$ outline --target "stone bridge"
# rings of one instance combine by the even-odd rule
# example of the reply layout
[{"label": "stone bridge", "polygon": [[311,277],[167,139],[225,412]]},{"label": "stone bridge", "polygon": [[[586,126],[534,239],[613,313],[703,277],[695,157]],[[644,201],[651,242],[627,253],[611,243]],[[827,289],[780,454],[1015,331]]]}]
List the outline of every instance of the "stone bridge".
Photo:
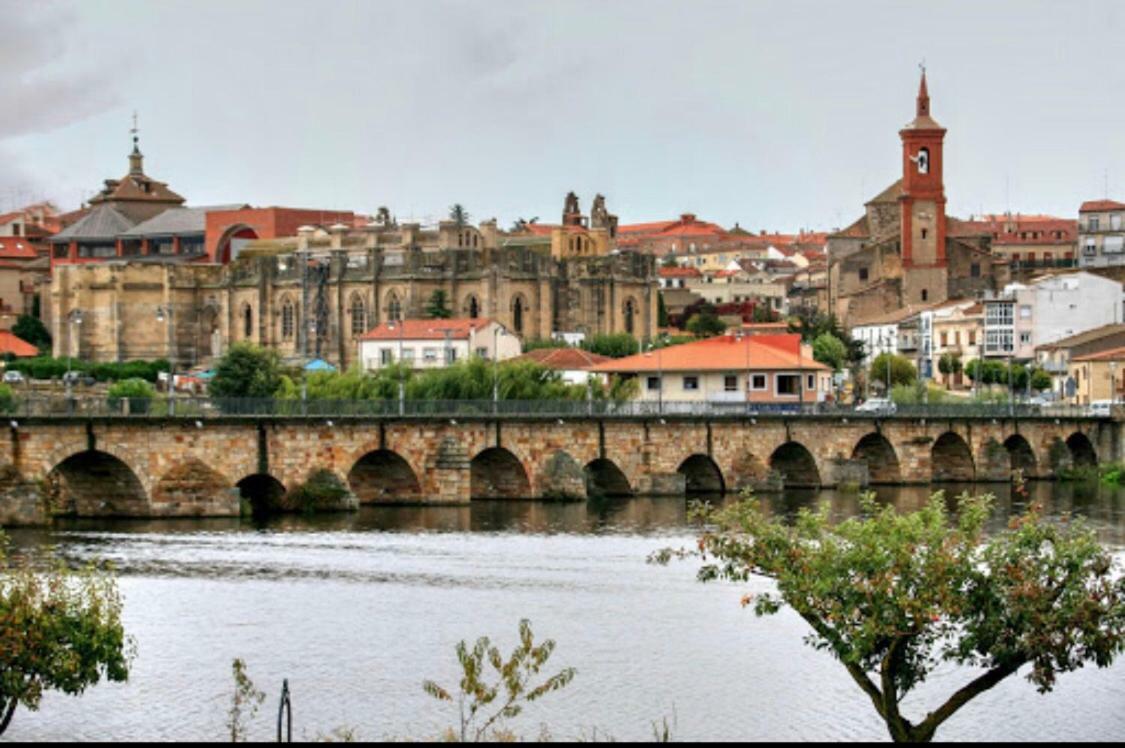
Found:
[{"label": "stone bridge", "polygon": [[1015,468],[1030,478],[1052,478],[1067,466],[1121,460],[1121,423],[1110,419],[1030,417],[1013,419],[977,418],[857,417],[840,416],[555,418],[508,416],[457,419],[430,417],[340,419],[233,417],[197,421],[190,418],[44,418],[10,423],[7,444],[0,455],[0,524],[39,523],[58,513],[85,516],[222,516],[239,514],[240,498],[259,506],[279,506],[314,475],[362,503],[467,503],[476,498],[584,499],[592,495],[622,496],[819,486],[1009,480]]}]

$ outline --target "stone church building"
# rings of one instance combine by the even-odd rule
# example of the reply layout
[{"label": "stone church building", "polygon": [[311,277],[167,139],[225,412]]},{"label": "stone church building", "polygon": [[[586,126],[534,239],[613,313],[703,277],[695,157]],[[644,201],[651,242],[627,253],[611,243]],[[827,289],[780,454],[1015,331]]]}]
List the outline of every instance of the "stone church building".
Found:
[{"label": "stone church building", "polygon": [[916,102],[916,117],[899,132],[902,145],[902,177],[865,204],[865,214],[848,227],[827,237],[830,272],[829,310],[847,325],[903,308],[925,306],[958,297],[970,297],[987,290],[995,290],[1007,283],[1008,263],[991,252],[991,236],[976,225],[947,216],[943,177],[943,147],[946,131],[932,118],[924,70]]}]

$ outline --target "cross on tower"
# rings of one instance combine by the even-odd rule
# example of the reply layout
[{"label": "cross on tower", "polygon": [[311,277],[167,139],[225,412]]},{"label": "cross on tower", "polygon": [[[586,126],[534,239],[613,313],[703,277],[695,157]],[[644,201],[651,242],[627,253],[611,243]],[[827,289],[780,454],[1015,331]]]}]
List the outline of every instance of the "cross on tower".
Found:
[{"label": "cross on tower", "polygon": [[130,131],[131,132],[134,146],[136,148],[138,144],[138,135],[139,131],[138,124],[138,116],[135,110],[132,115],[132,121],[133,125]]}]

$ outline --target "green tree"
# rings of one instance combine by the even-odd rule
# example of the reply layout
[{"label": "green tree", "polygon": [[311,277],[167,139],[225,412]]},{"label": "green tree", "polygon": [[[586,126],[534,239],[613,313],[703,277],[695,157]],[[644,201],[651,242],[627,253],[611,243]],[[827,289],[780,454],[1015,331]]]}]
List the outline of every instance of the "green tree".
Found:
[{"label": "green tree", "polygon": [[896,385],[912,385],[917,379],[917,372],[912,362],[904,356],[885,352],[878,355],[874,360],[870,368],[869,375],[871,382],[879,382],[887,388],[888,366],[889,361],[889,370],[892,387]]},{"label": "green tree", "polygon": [[942,354],[939,359],[938,366],[939,371],[946,379],[946,384],[947,390],[950,383],[950,377],[962,371],[963,367],[959,354],[951,353],[947,352]]},{"label": "green tree", "polygon": [[5,383],[0,383],[0,413],[4,413],[12,411],[15,405],[14,394],[11,387]]},{"label": "green tree", "polygon": [[156,395],[155,388],[148,381],[138,378],[130,378],[115,383],[109,387],[107,394],[107,403],[109,407],[116,410],[121,408],[122,400],[129,400],[129,413],[140,413],[147,412],[152,400]]},{"label": "green tree", "polygon": [[669,325],[669,319],[662,291],[658,293],[658,327],[663,328],[667,328]]},{"label": "green tree", "polygon": [[127,678],[134,645],[126,636],[121,620],[122,602],[114,578],[106,571],[91,567],[73,572],[62,563],[53,561],[48,569],[33,569],[25,560],[10,564],[6,551],[6,541],[0,533],[0,735],[7,729],[18,705],[37,712],[44,692],[53,690],[77,696],[104,678],[123,683]]},{"label": "green tree", "polygon": [[35,346],[42,352],[50,352],[52,338],[44,323],[37,317],[25,314],[19,316],[10,331],[15,335],[26,342]]},{"label": "green tree", "polygon": [[663,259],[661,263],[662,268],[672,269],[680,267],[680,266],[674,254],[667,254]]},{"label": "green tree", "polygon": [[614,358],[619,358],[639,353],[640,346],[638,340],[628,333],[615,333],[598,335],[583,340],[581,347],[590,352]]},{"label": "green tree", "polygon": [[826,332],[815,338],[812,344],[814,360],[831,367],[834,371],[838,371],[844,366],[847,355],[847,347],[841,340],[830,333]]},{"label": "green tree", "polygon": [[[533,682],[554,652],[555,642],[549,639],[536,646],[529,621],[525,619],[519,625],[519,643],[506,661],[496,646],[486,637],[479,638],[471,649],[466,641],[461,641],[455,649],[462,672],[457,698],[459,710],[459,740],[478,742],[492,737],[505,720],[515,718],[531,703],[554,691],[562,689],[572,681],[576,673],[575,668],[565,668],[537,684]],[[443,688],[433,681],[428,680],[423,683],[424,692],[439,701],[454,702],[454,697],[450,689]],[[489,667],[495,676],[489,680]]]},{"label": "green tree", "polygon": [[[1125,648],[1125,578],[1113,572],[1112,556],[1096,542],[1094,532],[1080,523],[1048,523],[1033,512],[1014,521],[1010,529],[986,539],[984,529],[993,498],[961,496],[955,520],[948,514],[943,494],[938,491],[922,510],[900,515],[892,506],[880,507],[871,492],[861,498],[862,515],[832,526],[827,502],[819,511],[801,510],[793,526],[765,514],[756,500],[742,501],[720,511],[703,511],[708,528],[697,541],[704,560],[699,579],[745,582],[754,574],[774,579],[777,591],[752,599],[757,615],[773,614],[787,604],[812,628],[807,643],[836,657],[869,699],[895,741],[930,741],[938,728],[964,705],[1027,665],[1027,677],[1042,693],[1052,689],[1058,676],[1092,662],[1104,668]],[[923,718],[912,722],[901,709],[904,697],[945,662],[983,669]],[[655,555],[660,562],[677,554],[666,550]]]},{"label": "green tree", "polygon": [[688,320],[685,327],[687,331],[699,338],[710,337],[721,334],[726,331],[726,325],[713,311],[702,311],[691,316]]},{"label": "green tree", "polygon": [[452,313],[449,308],[446,291],[437,288],[431,295],[426,308],[425,312],[427,316],[432,319],[446,319],[451,317]]},{"label": "green tree", "polygon": [[468,225],[471,219],[471,216],[461,204],[455,204],[450,207],[449,216],[452,221],[454,221],[458,228],[463,228]]},{"label": "green tree", "polygon": [[262,348],[247,342],[234,343],[221,358],[215,368],[215,374],[210,384],[210,393],[216,398],[269,398],[274,396],[281,384],[281,368],[279,356],[275,350]]},{"label": "green tree", "polygon": [[1053,383],[1051,375],[1046,371],[1039,368],[1031,369],[1030,378],[1030,385],[1033,390],[1040,392],[1051,388]]}]

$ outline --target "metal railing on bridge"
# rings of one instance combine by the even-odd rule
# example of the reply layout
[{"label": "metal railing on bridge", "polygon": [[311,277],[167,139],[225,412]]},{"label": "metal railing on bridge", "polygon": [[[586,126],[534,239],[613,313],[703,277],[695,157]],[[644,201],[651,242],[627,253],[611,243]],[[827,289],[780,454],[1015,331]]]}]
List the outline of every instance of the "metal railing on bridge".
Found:
[{"label": "metal railing on bridge", "polygon": [[755,417],[885,419],[928,419],[1096,418],[1125,417],[1120,405],[1113,408],[1112,417],[1105,410],[1095,413],[1085,406],[1007,403],[925,404],[899,405],[892,409],[864,410],[848,405],[825,403],[790,404],[739,402],[570,400],[414,400],[383,399],[355,400],[216,398],[183,397],[150,399],[38,396],[15,398],[6,411],[11,418],[95,418],[124,419],[301,418],[427,419],[440,418],[615,418],[670,417],[674,418]]}]

